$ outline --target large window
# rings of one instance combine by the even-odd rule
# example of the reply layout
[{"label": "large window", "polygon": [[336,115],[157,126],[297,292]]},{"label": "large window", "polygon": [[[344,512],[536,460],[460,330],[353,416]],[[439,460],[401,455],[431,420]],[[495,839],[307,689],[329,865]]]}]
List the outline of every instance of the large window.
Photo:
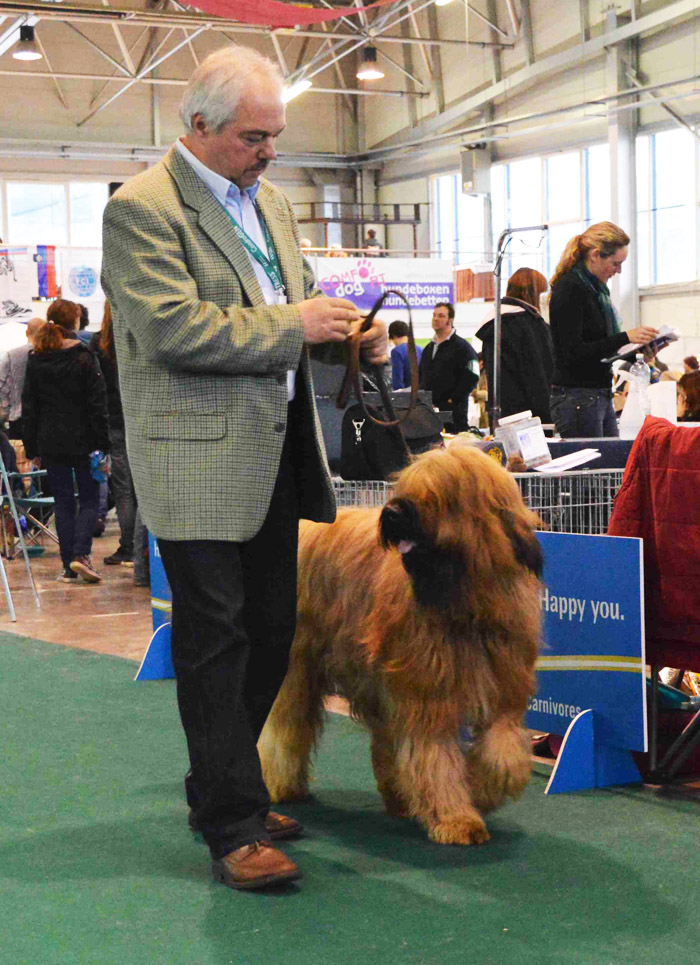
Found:
[{"label": "large window", "polygon": [[652,285],[688,281],[697,278],[696,259],[696,140],[690,132],[678,128],[651,135],[640,136],[637,140],[637,176],[639,285]]},{"label": "large window", "polygon": [[6,204],[6,215],[2,236],[5,243],[14,245],[35,244],[81,247],[102,247],[102,214],[108,199],[108,186],[106,182],[92,182],[88,181],[65,183],[26,181],[7,181],[4,185]]},{"label": "large window", "polygon": [[11,244],[35,244],[64,245],[68,243],[66,196],[65,186],[61,184],[34,182],[9,182],[7,186],[7,210],[8,230],[7,242]]},{"label": "large window", "polygon": [[69,184],[70,216],[70,246],[101,247],[102,243],[102,215],[108,199],[108,187],[107,183],[83,182],[78,182]]},{"label": "large window", "polygon": [[461,190],[459,173],[452,173],[437,177],[433,181],[433,208],[435,215],[433,222],[433,248],[441,258],[452,260],[455,265],[469,265],[482,262],[484,258],[484,197],[466,195]]},{"label": "large window", "polygon": [[505,228],[518,228],[547,223],[548,229],[543,239],[542,232],[518,233],[510,240],[502,270],[504,280],[519,267],[534,267],[548,277],[552,275],[567,242],[592,222],[610,219],[609,147],[605,144],[586,149],[561,153],[541,158],[532,158],[494,166],[492,170],[492,217],[494,248],[501,233]]}]

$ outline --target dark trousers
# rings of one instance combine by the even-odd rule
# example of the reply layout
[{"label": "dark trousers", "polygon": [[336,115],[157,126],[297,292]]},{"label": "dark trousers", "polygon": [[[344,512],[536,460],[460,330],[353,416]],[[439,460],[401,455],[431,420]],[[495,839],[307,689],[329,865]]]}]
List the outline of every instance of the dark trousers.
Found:
[{"label": "dark trousers", "polygon": [[612,390],[603,389],[553,386],[550,401],[551,414],[559,435],[563,438],[588,438],[619,437],[619,431],[612,401]]},{"label": "dark trousers", "polygon": [[[99,498],[99,483],[92,478],[90,467],[90,457],[86,456],[77,456],[72,460],[67,458],[57,462],[48,457],[42,457],[42,467],[46,468],[48,479],[54,499],[55,520],[61,558],[64,568],[68,568],[72,560],[79,556],[90,555],[92,540],[97,518]],[[74,482],[74,472],[78,491],[79,509],[76,517],[76,506]]]},{"label": "dark trousers", "polygon": [[120,530],[120,549],[126,554],[133,557],[134,549],[134,536],[137,507],[137,501],[126,449],[125,433],[123,429],[110,429],[111,473],[111,484]]},{"label": "dark trousers", "polygon": [[187,796],[196,807],[197,821],[215,859],[256,840],[270,840],[263,825],[270,803],[255,745],[286,673],[296,622],[296,587],[298,527],[298,502],[289,441],[286,442],[267,518],[257,536],[246,542],[157,540],[172,593],[172,652],[180,714],[187,740],[191,771]]}]

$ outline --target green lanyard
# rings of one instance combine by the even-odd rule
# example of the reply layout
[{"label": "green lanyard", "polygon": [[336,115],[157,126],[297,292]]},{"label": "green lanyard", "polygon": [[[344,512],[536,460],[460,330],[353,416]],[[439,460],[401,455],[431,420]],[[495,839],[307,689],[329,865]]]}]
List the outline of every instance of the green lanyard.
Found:
[{"label": "green lanyard", "polygon": [[239,240],[243,245],[250,256],[258,262],[265,272],[277,294],[285,295],[285,287],[282,275],[281,268],[275,247],[267,225],[254,202],[253,204],[264,235],[266,244],[270,257],[266,256],[260,248],[238,223],[228,209],[224,205],[224,210],[229,217]]}]

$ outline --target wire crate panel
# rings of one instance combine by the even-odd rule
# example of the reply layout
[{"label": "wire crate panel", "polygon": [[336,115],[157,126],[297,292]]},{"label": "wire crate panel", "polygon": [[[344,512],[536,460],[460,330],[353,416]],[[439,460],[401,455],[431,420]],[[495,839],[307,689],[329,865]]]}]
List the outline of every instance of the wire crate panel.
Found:
[{"label": "wire crate panel", "polygon": [[602,535],[606,533],[613,506],[613,501],[622,481],[624,469],[607,469],[564,473],[552,475],[540,473],[514,474],[524,500],[528,507],[539,514],[548,530],[555,532],[595,535]]},{"label": "wire crate panel", "polygon": [[393,487],[385,481],[347,481],[334,477],[332,481],[338,507],[381,507],[389,498]]},{"label": "wire crate panel", "polygon": [[[621,484],[624,470],[620,469],[607,469],[551,474],[534,473],[513,474],[526,504],[541,517],[546,529],[555,532],[595,535],[604,535],[607,530],[615,496]],[[391,497],[392,485],[384,481],[347,481],[334,477],[333,484],[338,507],[381,507]]]}]

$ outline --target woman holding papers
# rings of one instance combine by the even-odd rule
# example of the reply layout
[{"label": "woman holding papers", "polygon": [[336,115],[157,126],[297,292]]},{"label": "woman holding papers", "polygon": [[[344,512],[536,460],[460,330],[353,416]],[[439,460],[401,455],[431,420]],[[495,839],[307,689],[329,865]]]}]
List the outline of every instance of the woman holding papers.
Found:
[{"label": "woman holding papers", "polygon": [[620,228],[608,221],[592,225],[569,241],[551,280],[550,323],[555,360],[550,408],[557,429],[561,437],[594,437],[617,436],[618,432],[612,401],[612,367],[601,359],[615,355],[626,343],[645,344],[656,336],[656,329],[644,326],[621,332],[618,313],[612,304],[607,282],[620,271],[628,253],[629,236]]}]

